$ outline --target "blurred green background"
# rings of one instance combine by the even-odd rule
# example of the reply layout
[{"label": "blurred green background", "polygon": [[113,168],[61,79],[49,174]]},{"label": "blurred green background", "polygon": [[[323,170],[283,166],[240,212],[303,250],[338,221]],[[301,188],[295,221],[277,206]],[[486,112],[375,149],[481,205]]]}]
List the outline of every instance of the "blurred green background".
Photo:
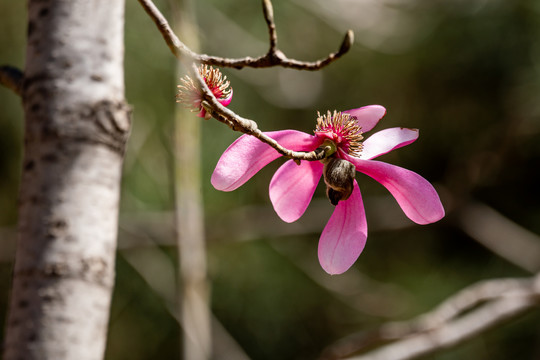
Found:
[{"label": "blurred green background", "polygon": [[[530,231],[531,246],[538,248],[540,229],[540,2],[532,0],[443,0],[359,1],[294,0],[273,2],[280,47],[288,56],[302,60],[316,60],[337,49],[347,29],[354,29],[356,42],[347,56],[316,73],[279,69],[222,69],[232,83],[235,95],[229,108],[245,117],[255,119],[263,130],[294,129],[312,132],[317,111],[344,110],[377,103],[387,107],[387,115],[375,130],[397,126],[420,128],[419,140],[380,159],[419,172],[437,187],[448,215],[436,224],[420,226],[408,221],[385,189],[367,176],[357,176],[365,201],[369,230],[367,247],[353,268],[343,275],[330,277],[319,266],[316,253],[318,237],[332,211],[321,185],[305,216],[296,224],[285,224],[274,214],[267,194],[272,174],[283,161],[279,159],[231,194],[214,190],[209,179],[220,154],[238,135],[214,120],[203,121],[202,172],[212,308],[215,319],[216,339],[235,349],[215,356],[224,359],[315,359],[342,336],[373,329],[388,320],[406,320],[431,309],[453,293],[479,280],[501,277],[527,276],[540,269],[540,259],[533,258],[529,269],[500,256],[479,243],[482,231],[496,229],[501,218]],[[177,263],[173,225],[172,136],[176,86],[176,62],[155,27],[136,0],[127,1],[125,40],[126,97],[133,108],[134,125],[124,167],[116,289],[112,304],[107,359],[177,359],[180,355],[180,330],[173,313]],[[259,0],[203,0],[195,3],[202,52],[229,57],[257,56],[267,51],[267,33]],[[0,87],[0,321],[4,323],[10,283],[22,146],[23,116],[19,97]],[[454,349],[425,358],[432,359],[536,359],[540,357],[540,315],[537,310]],[[25,1],[0,0],[0,63],[24,67],[26,16]],[[472,203],[497,212],[499,217],[472,221],[465,211]],[[156,0],[156,4],[170,20],[171,2]],[[519,247],[519,238],[505,237],[502,246]]]}]

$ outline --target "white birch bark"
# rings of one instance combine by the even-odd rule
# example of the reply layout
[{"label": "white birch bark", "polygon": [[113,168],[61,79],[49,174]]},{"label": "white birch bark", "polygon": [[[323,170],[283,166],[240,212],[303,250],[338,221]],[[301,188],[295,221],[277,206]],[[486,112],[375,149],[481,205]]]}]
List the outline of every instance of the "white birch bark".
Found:
[{"label": "white birch bark", "polygon": [[121,169],[124,150],[130,127],[129,109],[124,99],[123,50],[124,0],[29,0],[28,43],[22,95],[25,114],[25,144],[19,208],[18,241],[11,298],[4,347],[4,359],[100,359],[104,356],[110,302],[114,281],[115,256]]}]

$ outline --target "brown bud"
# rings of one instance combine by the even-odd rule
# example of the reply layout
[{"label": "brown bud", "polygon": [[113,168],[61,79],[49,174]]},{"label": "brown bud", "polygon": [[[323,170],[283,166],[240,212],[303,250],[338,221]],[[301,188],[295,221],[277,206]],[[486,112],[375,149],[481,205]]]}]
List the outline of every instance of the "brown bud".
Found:
[{"label": "brown bud", "polygon": [[324,180],[327,186],[327,196],[333,205],[337,205],[340,200],[347,200],[353,192],[353,182],[356,172],[355,166],[351,163],[345,160],[333,157],[325,159],[323,172]]}]

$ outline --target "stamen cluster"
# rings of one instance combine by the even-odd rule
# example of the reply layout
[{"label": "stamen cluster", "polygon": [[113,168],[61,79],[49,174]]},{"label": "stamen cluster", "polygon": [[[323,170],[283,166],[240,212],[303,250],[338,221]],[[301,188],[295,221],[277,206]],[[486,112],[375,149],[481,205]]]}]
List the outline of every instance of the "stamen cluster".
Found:
[{"label": "stamen cluster", "polygon": [[336,111],[332,114],[329,110],[327,113],[322,115],[318,113],[317,123],[315,133],[318,135],[326,137],[335,142],[337,146],[352,156],[359,157],[362,151],[363,146],[362,142],[363,138],[361,128],[358,124],[357,119],[349,114]]},{"label": "stamen cluster", "polygon": [[[198,69],[199,73],[206,83],[216,98],[221,102],[230,101],[232,94],[232,88],[229,87],[230,83],[225,76],[221,73],[219,69],[209,66],[201,64]],[[176,96],[176,101],[183,104],[185,107],[190,108],[192,112],[200,112],[203,110],[201,106],[202,97],[200,89],[198,87],[190,76],[187,75],[180,79],[182,84],[178,85],[179,92]]]}]

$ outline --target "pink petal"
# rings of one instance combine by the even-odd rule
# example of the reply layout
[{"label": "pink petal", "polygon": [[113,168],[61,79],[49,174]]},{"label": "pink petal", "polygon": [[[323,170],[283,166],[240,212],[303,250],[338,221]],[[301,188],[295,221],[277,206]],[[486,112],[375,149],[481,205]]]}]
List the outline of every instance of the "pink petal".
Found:
[{"label": "pink petal", "polygon": [[413,221],[419,224],[426,224],[435,222],[444,217],[445,213],[439,197],[433,186],[425,179],[419,175],[409,170],[383,162],[371,160],[362,160],[345,155],[345,158],[356,166],[357,171],[361,172],[373,178],[387,188],[394,197],[406,215]]},{"label": "pink petal", "polygon": [[233,94],[233,90],[231,87],[230,91],[231,89],[229,96],[226,98],[221,99],[217,99],[220,104],[224,106],[228,106],[232,100]]},{"label": "pink petal", "polygon": [[301,165],[297,165],[293,160],[289,160],[276,171],[271,181],[269,189],[269,194],[274,208],[279,217],[286,222],[293,222],[299,219],[308,207],[318,183],[322,175],[323,165],[318,161],[301,161]]},{"label": "pink petal", "polygon": [[357,183],[355,179],[353,192],[348,200],[339,202],[321,235],[318,248],[318,253],[320,264],[327,273],[332,274],[341,274],[350,268],[357,259],[363,250],[367,239],[367,225],[362,197]]},{"label": "pink petal", "polygon": [[419,133],[418,129],[396,128],[388,128],[372,135],[363,142],[363,148],[360,157],[362,159],[372,159],[396,149],[407,145],[415,141],[418,137]]},{"label": "pink petal", "polygon": [[206,111],[203,107],[201,107],[201,111],[195,115],[198,117],[205,118],[207,112]]},{"label": "pink petal", "polygon": [[[267,164],[281,156],[276,150],[252,136],[248,135],[242,135],[225,150],[218,162],[211,178],[211,183],[216,189],[224,191],[230,191],[234,190],[242,185]],[[316,137],[299,131],[291,130],[281,130],[283,131],[266,132],[266,134],[280,143],[284,147],[297,151],[310,151],[315,149],[319,144],[320,140]]]},{"label": "pink petal", "polygon": [[343,111],[343,113],[347,113],[355,117],[358,121],[359,126],[361,126],[361,131],[364,133],[369,131],[374,128],[377,123],[386,113],[386,109],[379,105],[370,105],[359,108]]}]

